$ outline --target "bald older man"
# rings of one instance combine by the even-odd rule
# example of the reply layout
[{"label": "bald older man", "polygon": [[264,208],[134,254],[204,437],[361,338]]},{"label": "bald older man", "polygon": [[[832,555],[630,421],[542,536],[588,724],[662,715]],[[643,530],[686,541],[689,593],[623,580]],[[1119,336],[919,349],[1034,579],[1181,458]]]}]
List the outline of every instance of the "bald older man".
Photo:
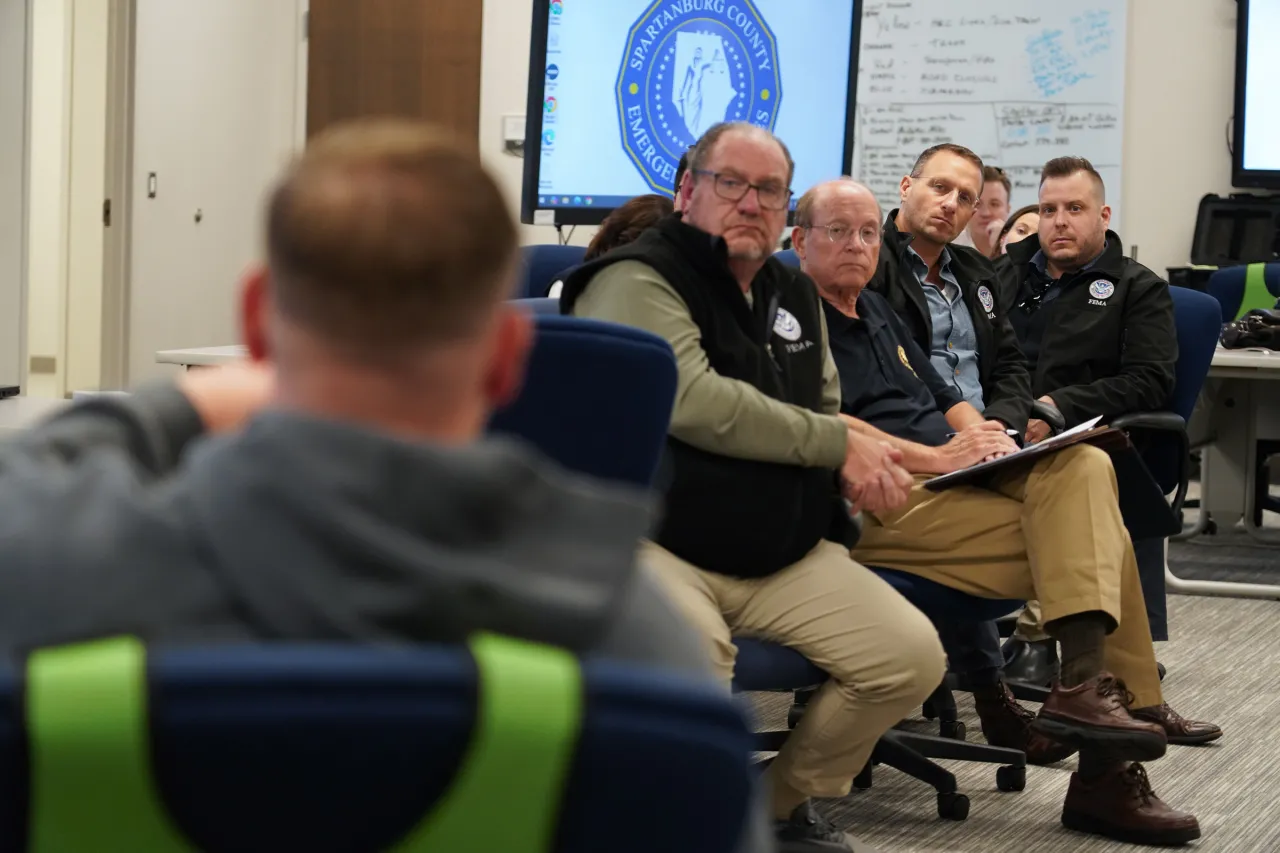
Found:
[{"label": "bald older man", "polygon": [[1105,452],[1078,444],[996,479],[988,488],[958,487],[935,493],[923,487],[924,480],[1017,450],[1000,423],[987,420],[939,375],[883,296],[863,290],[877,268],[881,237],[880,209],[871,191],[850,179],[811,188],[798,202],[793,242],[804,269],[819,286],[833,355],[840,377],[841,411],[855,432],[894,445],[917,480],[905,507],[864,512],[864,532],[853,553],[860,563],[909,572],[975,596],[1003,599],[1040,598],[1050,632],[1063,644],[1063,674],[1031,726],[1040,735],[1081,750],[1079,770],[1072,775],[1061,819],[1067,827],[1136,843],[1178,844],[1200,837],[1196,817],[1167,807],[1153,792],[1140,761],[1162,757],[1167,741],[1164,727],[1132,716],[1129,709],[1161,705],[1160,684],[1133,551],[1118,508],[1115,474]]}]

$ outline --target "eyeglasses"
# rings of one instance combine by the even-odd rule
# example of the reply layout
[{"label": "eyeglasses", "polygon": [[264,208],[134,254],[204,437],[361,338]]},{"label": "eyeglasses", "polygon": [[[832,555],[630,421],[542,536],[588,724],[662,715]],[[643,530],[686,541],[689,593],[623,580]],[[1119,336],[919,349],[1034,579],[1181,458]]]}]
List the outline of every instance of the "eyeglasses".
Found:
[{"label": "eyeglasses", "polygon": [[843,223],[833,223],[825,225],[814,225],[804,226],[808,229],[825,231],[830,242],[843,245],[852,241],[855,234],[864,247],[873,248],[881,243],[881,230],[879,226],[867,226],[860,229],[855,229]]},{"label": "eyeglasses", "polygon": [[782,210],[787,208],[793,193],[791,189],[776,183],[753,184],[741,178],[723,173],[704,170],[695,170],[694,174],[712,177],[715,192],[720,198],[735,202],[741,201],[752,189],[756,190],[759,203],[762,208],[770,210]]}]

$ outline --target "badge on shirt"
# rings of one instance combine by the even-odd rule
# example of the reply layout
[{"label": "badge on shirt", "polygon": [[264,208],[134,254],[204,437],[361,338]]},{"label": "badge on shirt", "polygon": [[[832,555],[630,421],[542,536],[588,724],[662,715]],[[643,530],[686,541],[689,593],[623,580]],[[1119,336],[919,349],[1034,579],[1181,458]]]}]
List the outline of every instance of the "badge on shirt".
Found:
[{"label": "badge on shirt", "polygon": [[773,329],[774,333],[786,340],[791,342],[798,341],[802,333],[800,325],[795,317],[785,309],[779,308],[776,317]]},{"label": "badge on shirt", "polygon": [[912,374],[919,378],[910,362],[903,346],[899,345],[897,351],[901,361],[905,367],[912,372]]},{"label": "badge on shirt", "polygon": [[1115,293],[1115,286],[1111,281],[1099,279],[1090,285],[1089,290],[1091,297],[1090,304],[1105,305],[1105,301]]},{"label": "badge on shirt", "polygon": [[987,286],[983,285],[978,288],[977,295],[979,301],[984,311],[991,315],[994,308],[994,299],[991,292]]}]

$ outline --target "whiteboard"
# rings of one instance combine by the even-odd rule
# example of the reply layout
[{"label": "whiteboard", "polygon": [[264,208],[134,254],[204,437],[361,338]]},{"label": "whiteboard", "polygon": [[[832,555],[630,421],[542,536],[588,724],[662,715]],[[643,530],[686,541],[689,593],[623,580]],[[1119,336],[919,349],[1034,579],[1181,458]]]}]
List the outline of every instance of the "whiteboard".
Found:
[{"label": "whiteboard", "polygon": [[1042,164],[1055,156],[1072,155],[1087,157],[1102,175],[1113,212],[1113,227],[1118,229],[1123,131],[1127,0],[870,0],[863,5],[851,174],[871,187],[887,211],[900,205],[899,184],[923,149],[945,141],[971,147],[987,164],[1003,167],[1013,183],[1011,210],[1036,201]]}]

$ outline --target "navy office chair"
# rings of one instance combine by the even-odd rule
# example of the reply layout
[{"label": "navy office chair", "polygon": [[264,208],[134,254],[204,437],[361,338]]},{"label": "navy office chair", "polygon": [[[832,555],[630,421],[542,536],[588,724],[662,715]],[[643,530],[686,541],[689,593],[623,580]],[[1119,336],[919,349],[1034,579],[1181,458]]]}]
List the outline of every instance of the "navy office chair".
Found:
[{"label": "navy office chair", "polygon": [[5,667],[0,677],[0,849],[41,853],[224,853],[487,850],[521,853],[597,853],[604,837],[611,853],[738,851],[752,804],[751,734],[743,715],[713,685],[593,660],[581,665],[569,653],[491,636],[461,646],[242,646],[143,653],[140,642],[120,639],[36,654],[26,675]]},{"label": "navy office chair", "polygon": [[774,254],[775,258],[786,265],[798,268],[800,267],[800,261],[796,252],[792,249],[785,249],[779,251]]},{"label": "navy office chair", "polygon": [[[964,741],[963,724],[956,723],[954,703],[944,682],[930,699],[934,706],[946,709],[940,698],[945,695],[950,704],[950,721],[957,726],[944,737],[921,735],[895,729],[886,733],[876,744],[870,763],[854,781],[855,788],[869,788],[872,783],[872,764],[885,764],[931,785],[937,792],[938,816],[956,821],[968,818],[969,799],[959,791],[955,775],[929,759],[933,758],[1001,764],[996,776],[999,790],[1018,791],[1025,787],[1026,756],[1022,751]],[[742,691],[795,692],[797,701],[788,715],[788,728],[795,727],[809,697],[827,678],[827,674],[804,658],[798,651],[754,637],[733,638],[736,649],[734,688]],[[968,620],[983,621],[996,619],[1018,608],[1023,602],[980,599],[907,573],[877,568],[872,569],[937,623],[962,612]],[[789,734],[789,729],[758,733],[757,748],[761,751],[778,751]]]},{"label": "navy office chair", "polygon": [[582,262],[585,251],[585,247],[547,244],[526,246],[522,248],[524,271],[523,284],[516,296],[523,298],[537,298],[546,297],[549,289],[560,274]]},{"label": "navy office chair", "polygon": [[669,343],[655,335],[633,327],[571,316],[543,315],[536,316],[536,335],[523,389],[517,399],[494,415],[489,430],[522,437],[567,468],[594,476],[644,486],[652,484],[664,449],[676,387],[676,362]]}]

